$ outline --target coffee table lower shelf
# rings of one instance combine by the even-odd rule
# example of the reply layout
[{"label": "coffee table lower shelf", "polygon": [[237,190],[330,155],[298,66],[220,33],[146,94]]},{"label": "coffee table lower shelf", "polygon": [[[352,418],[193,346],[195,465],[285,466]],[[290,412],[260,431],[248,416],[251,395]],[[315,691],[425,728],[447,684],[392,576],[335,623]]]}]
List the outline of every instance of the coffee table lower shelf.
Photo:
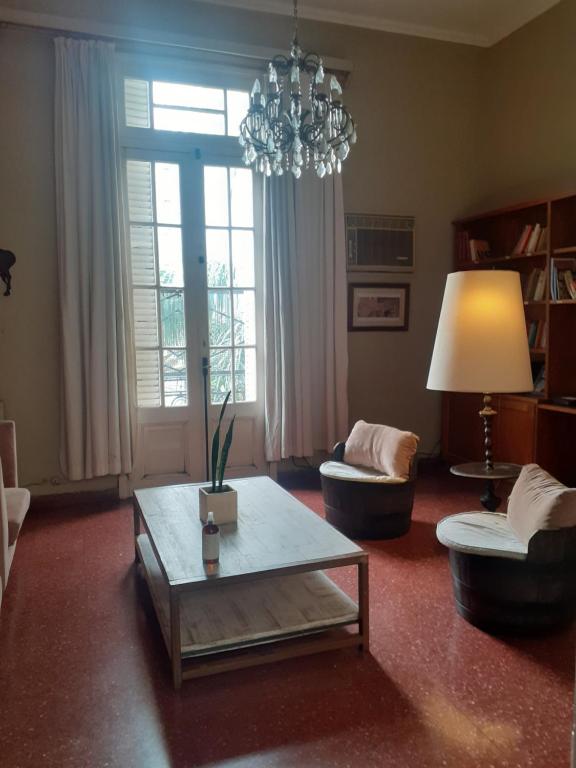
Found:
[{"label": "coffee table lower shelf", "polygon": [[[178,593],[179,607],[179,643],[183,679],[202,676],[317,652],[352,646],[363,646],[362,634],[349,632],[345,627],[359,623],[358,605],[348,596],[321,570],[270,577],[230,584],[213,583]],[[170,588],[161,571],[147,534],[140,534],[136,541],[140,561],[168,652],[172,657],[174,644],[171,634]]]}]

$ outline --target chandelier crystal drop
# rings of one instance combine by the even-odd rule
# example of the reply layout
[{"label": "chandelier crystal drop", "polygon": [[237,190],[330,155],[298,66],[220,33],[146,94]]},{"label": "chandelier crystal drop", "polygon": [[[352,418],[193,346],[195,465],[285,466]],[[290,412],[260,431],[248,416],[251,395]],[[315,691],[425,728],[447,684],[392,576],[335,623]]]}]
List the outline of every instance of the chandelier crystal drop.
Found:
[{"label": "chandelier crystal drop", "polygon": [[299,45],[297,36],[298,26],[297,0],[294,0],[294,14],[295,30],[290,56],[277,55],[268,64],[267,74],[261,79],[256,79],[251,92],[249,109],[240,126],[239,142],[243,148],[243,159],[246,165],[252,165],[255,170],[269,176],[291,171],[296,179],[300,178],[303,169],[313,167],[319,177],[341,172],[342,163],[348,155],[351,145],[356,142],[356,131],[353,119],[341,100],[342,88],[334,74],[326,76],[321,57],[314,53],[304,53]]}]

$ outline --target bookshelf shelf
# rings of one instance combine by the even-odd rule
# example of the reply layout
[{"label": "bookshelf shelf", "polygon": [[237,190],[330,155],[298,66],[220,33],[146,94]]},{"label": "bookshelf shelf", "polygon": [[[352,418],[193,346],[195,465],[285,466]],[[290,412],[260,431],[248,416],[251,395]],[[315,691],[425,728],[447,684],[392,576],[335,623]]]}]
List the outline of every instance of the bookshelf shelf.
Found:
[{"label": "bookshelf shelf", "polygon": [[[576,297],[570,298],[576,282],[576,194],[539,200],[478,214],[454,222],[454,253],[456,269],[505,269],[518,271],[522,282],[527,332],[531,343],[530,356],[537,393],[495,395],[497,415],[495,422],[494,455],[497,460],[523,464],[535,461],[568,485],[576,485],[576,464],[567,447],[573,443],[576,408],[555,404],[550,400],[563,396],[576,397]],[[481,401],[474,395],[450,393],[444,396],[442,447],[444,457],[452,462],[475,461],[482,455],[482,435],[477,414]],[[481,257],[476,261],[471,260],[471,253]]]},{"label": "bookshelf shelf", "polygon": [[538,406],[539,410],[572,415],[576,417],[576,408],[572,407],[559,405],[552,403],[542,403]]},{"label": "bookshelf shelf", "polygon": [[[546,251],[533,252],[535,253],[509,255],[498,257],[488,258],[480,262],[474,263],[473,266],[479,267],[481,266],[495,264],[493,265],[506,264],[515,262],[519,262],[521,263],[528,260],[541,258],[548,256]],[[463,264],[467,262],[459,262]]]}]

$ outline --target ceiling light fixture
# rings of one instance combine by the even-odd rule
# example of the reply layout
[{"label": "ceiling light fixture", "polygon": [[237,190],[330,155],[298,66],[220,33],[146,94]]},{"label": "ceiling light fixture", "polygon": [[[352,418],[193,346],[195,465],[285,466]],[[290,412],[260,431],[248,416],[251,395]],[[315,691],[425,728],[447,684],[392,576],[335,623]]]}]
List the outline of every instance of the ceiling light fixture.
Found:
[{"label": "ceiling light fixture", "polygon": [[280,175],[291,170],[296,179],[300,177],[303,169],[313,167],[320,178],[335,172],[340,173],[342,164],[356,140],[356,131],[353,119],[341,100],[342,88],[335,75],[331,74],[326,79],[321,57],[314,53],[304,53],[298,43],[298,0],[294,0],[294,34],[290,56],[277,55],[268,64],[268,72],[263,78],[264,84],[256,78],[251,94],[249,110],[240,126],[240,144],[244,147],[243,157],[245,164],[266,175]]}]

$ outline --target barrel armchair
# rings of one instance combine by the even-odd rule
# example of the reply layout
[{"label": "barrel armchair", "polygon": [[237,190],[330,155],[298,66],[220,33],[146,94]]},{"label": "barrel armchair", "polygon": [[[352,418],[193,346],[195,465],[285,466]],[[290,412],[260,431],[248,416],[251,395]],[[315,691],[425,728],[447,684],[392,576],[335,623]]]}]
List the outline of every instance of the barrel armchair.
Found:
[{"label": "barrel armchair", "polygon": [[7,583],[19,533],[30,504],[30,494],[28,490],[18,487],[15,423],[11,421],[0,421],[0,606]]},{"label": "barrel armchair", "polygon": [[347,440],[335,446],[332,459],[322,464],[320,470],[326,520],[351,539],[390,539],[404,535],[410,528],[415,489],[417,467],[416,454],[418,439],[416,435],[387,426],[370,424],[360,420],[354,426]]},{"label": "barrel armchair", "polygon": [[459,614],[476,626],[490,632],[534,630],[571,622],[576,616],[576,489],[566,488],[536,464],[524,466],[511,492],[506,514],[489,512],[464,512],[444,518],[437,526],[437,539],[448,548],[456,608]]}]

